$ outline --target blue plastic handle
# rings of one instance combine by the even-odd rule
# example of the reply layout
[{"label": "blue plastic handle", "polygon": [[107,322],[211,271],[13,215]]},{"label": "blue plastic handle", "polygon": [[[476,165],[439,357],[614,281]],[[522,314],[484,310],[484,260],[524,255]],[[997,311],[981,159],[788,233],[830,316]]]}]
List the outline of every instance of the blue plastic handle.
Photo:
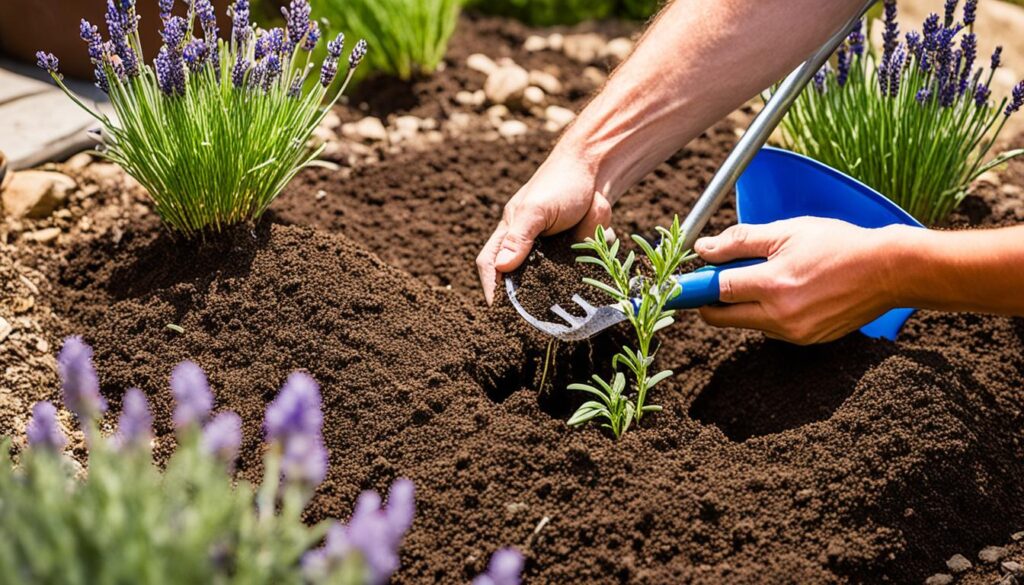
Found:
[{"label": "blue plastic handle", "polygon": [[677,279],[682,289],[678,295],[666,303],[666,308],[672,310],[693,309],[717,303],[720,299],[720,274],[724,271],[732,269],[760,264],[767,260],[763,258],[756,258],[736,261],[715,266],[706,266],[692,272],[680,275]]}]

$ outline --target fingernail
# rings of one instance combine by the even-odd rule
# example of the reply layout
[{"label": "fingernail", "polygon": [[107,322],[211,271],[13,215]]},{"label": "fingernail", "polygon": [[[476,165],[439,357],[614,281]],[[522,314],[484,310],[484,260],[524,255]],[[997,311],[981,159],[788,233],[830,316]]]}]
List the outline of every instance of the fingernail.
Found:
[{"label": "fingernail", "polygon": [[514,260],[515,256],[514,252],[510,250],[506,249],[502,249],[498,254],[495,261],[495,265],[504,265]]},{"label": "fingernail", "polygon": [[715,247],[713,240],[706,238],[702,238],[697,240],[695,244],[695,248],[698,253],[703,253],[713,251]]}]

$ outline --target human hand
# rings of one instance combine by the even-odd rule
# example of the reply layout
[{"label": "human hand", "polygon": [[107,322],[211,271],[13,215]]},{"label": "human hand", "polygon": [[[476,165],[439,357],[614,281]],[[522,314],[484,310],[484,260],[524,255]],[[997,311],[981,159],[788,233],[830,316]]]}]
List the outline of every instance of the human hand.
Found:
[{"label": "human hand", "polygon": [[837,220],[805,217],[758,225],[734,225],[717,236],[698,239],[694,250],[706,261],[717,264],[744,258],[768,258],[764,264],[723,271],[720,277],[720,299],[728,305],[703,307],[699,313],[708,324],[721,327],[740,327],[764,331],[768,336],[803,345],[834,340],[864,325],[896,305],[897,290],[894,276],[899,268],[893,253],[895,242],[911,228],[904,226],[868,229]]},{"label": "human hand", "polygon": [[611,204],[606,196],[596,188],[595,173],[590,166],[577,157],[560,155],[555,152],[541,165],[530,180],[506,203],[502,219],[476,259],[480,279],[487,303],[492,304],[498,280],[502,275],[518,268],[527,257],[537,236],[551,235],[572,229],[579,240],[592,235],[598,226],[608,226],[611,216]]}]

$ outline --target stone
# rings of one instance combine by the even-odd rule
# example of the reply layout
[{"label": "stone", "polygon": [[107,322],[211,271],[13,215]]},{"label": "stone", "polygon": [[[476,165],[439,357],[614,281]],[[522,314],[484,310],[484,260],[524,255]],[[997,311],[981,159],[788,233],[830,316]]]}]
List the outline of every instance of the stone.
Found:
[{"label": "stone", "polygon": [[115,164],[107,163],[97,163],[89,166],[87,170],[94,182],[106,185],[111,185],[121,183],[126,175],[121,168]]},{"label": "stone", "polygon": [[938,573],[928,577],[925,581],[925,585],[950,585],[954,580],[953,576],[948,574]]},{"label": "stone", "polygon": [[0,316],[0,343],[3,343],[13,330],[13,326],[4,318]]},{"label": "stone", "polygon": [[634,44],[630,38],[620,37],[611,40],[606,45],[604,51],[604,56],[607,56],[618,62],[624,61],[633,52]]},{"label": "stone", "polygon": [[439,127],[439,121],[435,118],[425,118],[421,120],[420,128],[426,131],[437,130]]},{"label": "stone", "polygon": [[479,72],[485,75],[489,75],[498,69],[498,65],[489,57],[481,53],[474,53],[467,58],[466,65],[471,69]]},{"label": "stone", "polygon": [[603,85],[607,79],[607,75],[600,69],[596,67],[590,66],[585,68],[582,74],[583,78],[591,85],[595,87]]},{"label": "stone", "polygon": [[69,158],[64,164],[66,168],[74,170],[80,170],[85,168],[92,163],[93,159],[89,153],[85,152],[81,152]]},{"label": "stone", "polygon": [[563,52],[570,58],[580,63],[586,64],[594,62],[605,53],[607,42],[601,35],[594,33],[577,34],[564,36]]},{"label": "stone", "polygon": [[395,129],[403,136],[410,136],[415,135],[419,131],[421,124],[420,118],[410,115],[404,115],[396,118],[394,122]]},{"label": "stone", "polygon": [[1012,197],[1016,197],[1024,194],[1024,188],[1014,184],[1003,184],[1000,188],[1000,192],[1005,195]]},{"label": "stone", "polygon": [[503,105],[495,105],[487,109],[486,112],[487,117],[491,119],[500,119],[506,116],[510,113],[509,109]]},{"label": "stone", "polygon": [[1003,561],[1001,565],[1002,570],[1008,573],[1013,574],[1019,574],[1024,568],[1019,562],[1013,561]]},{"label": "stone", "polygon": [[455,101],[459,104],[465,106],[470,106],[474,105],[474,96],[473,92],[462,90],[455,94]]},{"label": "stone", "polygon": [[528,104],[542,104],[546,98],[544,91],[540,88],[535,86],[528,86],[523,93],[523,101]]},{"label": "stone", "polygon": [[485,83],[484,90],[487,99],[494,104],[503,104],[515,101],[522,97],[523,92],[529,85],[529,75],[527,71],[517,65],[511,65],[498,68],[489,75]]},{"label": "stone", "polygon": [[70,193],[78,187],[75,180],[62,173],[30,170],[15,173],[11,181],[3,191],[2,196],[3,208],[6,214],[15,218],[46,218],[60,205],[66,201]]},{"label": "stone", "polygon": [[958,574],[970,569],[972,567],[972,563],[964,556],[960,554],[955,554],[946,561],[947,568],[954,574]]},{"label": "stone", "polygon": [[498,129],[498,133],[503,137],[509,139],[524,135],[528,132],[528,127],[524,122],[517,120],[508,120],[503,122],[502,122]]},{"label": "stone", "polygon": [[573,111],[563,107],[555,105],[551,105],[546,108],[544,113],[546,121],[553,127],[555,127],[555,131],[561,130],[569,124],[575,119],[576,115]]},{"label": "stone", "polygon": [[546,93],[550,95],[558,95],[562,93],[563,89],[562,83],[553,75],[544,71],[534,70],[529,71],[529,84],[540,88]]},{"label": "stone", "polygon": [[342,125],[342,122],[338,114],[333,111],[329,111],[325,116],[321,124],[322,127],[325,127],[333,131],[337,131]]},{"label": "stone", "polygon": [[998,173],[990,170],[983,173],[975,179],[975,184],[986,184],[998,188],[1002,185],[1002,180]]},{"label": "stone", "polygon": [[525,40],[523,47],[527,52],[535,52],[545,50],[550,46],[547,38],[536,35],[531,35]]},{"label": "stone", "polygon": [[1021,532],[1016,532],[1011,535],[1011,539],[1016,542],[1019,541],[1024,540],[1024,531],[1019,531]]},{"label": "stone", "polygon": [[34,241],[39,243],[46,244],[54,242],[60,234],[61,232],[60,228],[54,227],[42,229],[27,233],[22,236],[25,240]]},{"label": "stone", "polygon": [[337,141],[337,137],[333,131],[324,126],[319,126],[314,129],[313,133],[310,139],[311,145],[315,148],[333,141]]},{"label": "stone", "polygon": [[995,546],[987,546],[979,552],[978,557],[982,562],[990,564],[996,563],[1002,560],[1008,553],[1006,548]]},{"label": "stone", "polygon": [[343,134],[347,137],[367,141],[381,141],[386,140],[388,135],[386,128],[383,123],[379,118],[372,116],[367,116],[357,122],[343,125],[342,130]]},{"label": "stone", "polygon": [[549,49],[555,51],[562,51],[564,47],[564,36],[559,33],[553,33],[547,37],[547,44]]},{"label": "stone", "polygon": [[471,126],[473,117],[469,114],[464,112],[454,112],[449,116],[448,125],[449,129],[457,133],[467,129]]}]

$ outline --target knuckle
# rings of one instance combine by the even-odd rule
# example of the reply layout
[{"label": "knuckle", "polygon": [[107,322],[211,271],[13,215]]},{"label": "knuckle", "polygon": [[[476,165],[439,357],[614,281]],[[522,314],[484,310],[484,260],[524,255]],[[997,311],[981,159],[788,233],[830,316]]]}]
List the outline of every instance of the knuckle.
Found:
[{"label": "knuckle", "polygon": [[742,224],[738,224],[731,227],[728,231],[731,242],[738,245],[742,245],[749,239],[750,233],[748,226]]},{"label": "knuckle", "polygon": [[724,302],[734,302],[736,297],[735,290],[735,284],[733,278],[726,272],[720,275],[719,286],[719,290],[720,300]]}]

